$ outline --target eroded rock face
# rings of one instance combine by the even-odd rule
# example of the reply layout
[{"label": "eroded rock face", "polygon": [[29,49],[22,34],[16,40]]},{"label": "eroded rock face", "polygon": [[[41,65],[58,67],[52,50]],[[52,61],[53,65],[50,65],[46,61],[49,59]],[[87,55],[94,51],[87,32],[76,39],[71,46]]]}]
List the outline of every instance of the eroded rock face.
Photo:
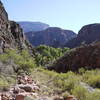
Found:
[{"label": "eroded rock face", "polygon": [[2,53],[5,48],[9,48],[24,47],[25,46],[24,43],[25,40],[22,29],[20,27],[17,23],[13,21],[9,21],[8,19],[8,15],[4,8],[2,3],[1,2],[0,0],[0,53]]},{"label": "eroded rock face", "polygon": [[100,68],[100,42],[97,43],[89,45],[85,45],[81,47],[74,49],[72,49],[72,51],[66,54],[61,58],[59,59],[55,62],[54,63],[52,66],[46,67],[50,70],[54,70],[58,72],[66,72],[70,70],[74,71],[78,71],[79,69],[83,67],[83,68],[90,69]]},{"label": "eroded rock face", "polygon": [[83,26],[79,32],[76,38],[75,38],[71,40],[67,43],[66,44],[65,46],[72,48],[80,46],[82,44],[89,44],[95,42],[100,41],[100,24],[92,24],[84,26]]},{"label": "eroded rock face", "polygon": [[43,44],[44,45],[56,47],[63,47],[65,44],[67,42],[73,38],[76,37],[76,33],[72,32],[74,31],[66,30],[56,27],[49,27],[51,28],[47,28],[46,30],[35,32],[31,32],[25,33],[25,34],[27,38],[33,46],[38,46]]},{"label": "eroded rock face", "polygon": [[25,44],[25,37],[24,37],[22,28],[19,26],[20,25],[13,21],[10,21],[10,28],[13,38],[14,36],[15,44],[16,46],[20,46],[20,47],[24,48]]}]

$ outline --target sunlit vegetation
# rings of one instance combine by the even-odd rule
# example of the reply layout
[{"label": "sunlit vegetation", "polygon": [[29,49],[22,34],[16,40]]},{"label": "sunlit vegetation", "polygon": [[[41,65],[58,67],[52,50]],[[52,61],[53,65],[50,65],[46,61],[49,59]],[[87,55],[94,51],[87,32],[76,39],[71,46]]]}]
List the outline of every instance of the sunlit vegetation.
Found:
[{"label": "sunlit vegetation", "polygon": [[37,67],[36,66],[35,61],[33,57],[31,57],[27,50],[23,50],[20,52],[16,50],[6,50],[6,52],[2,54],[0,54],[0,60],[4,63],[8,63],[10,61],[14,61],[14,63],[18,65],[20,67],[24,69],[31,68]]},{"label": "sunlit vegetation", "polygon": [[[38,81],[41,86],[42,88],[42,86],[46,86],[47,87],[43,87],[41,91],[42,95],[43,94],[49,95],[53,93],[56,94],[58,94],[62,96],[66,96],[70,95],[68,94],[73,95],[79,99],[77,100],[99,100],[100,98],[100,94],[99,96],[100,90],[100,88],[98,86],[94,88],[95,87],[92,87],[87,79],[87,77],[84,76],[87,76],[87,72],[88,74],[91,73],[90,75],[95,76],[95,77],[100,76],[100,70],[96,69],[97,70],[85,71],[85,69],[83,73],[75,73],[70,71],[66,73],[59,73],[52,71],[45,70],[42,68],[38,68],[33,71],[32,69],[32,76],[34,80]],[[90,91],[89,92],[88,87],[85,86],[80,83],[84,83],[94,89],[94,91]],[[97,82],[96,80],[96,83],[100,82],[99,81],[99,77]],[[91,78],[89,77],[88,77],[89,80]],[[95,80],[93,80],[94,82],[95,84]],[[94,94],[94,98],[93,96]]]},{"label": "sunlit vegetation", "polygon": [[68,48],[55,48],[43,45],[41,45],[35,48],[34,49],[35,55],[35,59],[38,66],[40,65],[43,66],[47,64],[51,64],[52,62],[56,60],[60,57],[64,55],[66,52],[70,51],[70,49]]},{"label": "sunlit vegetation", "polygon": [[4,91],[10,87],[10,86],[15,84],[16,82],[16,76],[15,75],[11,76],[8,76],[0,75],[0,90],[3,90]]}]

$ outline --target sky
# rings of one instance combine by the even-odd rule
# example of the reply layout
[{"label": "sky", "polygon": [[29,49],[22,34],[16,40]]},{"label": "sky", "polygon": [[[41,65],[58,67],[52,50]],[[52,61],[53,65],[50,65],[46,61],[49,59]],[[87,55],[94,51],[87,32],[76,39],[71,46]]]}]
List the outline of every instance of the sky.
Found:
[{"label": "sky", "polygon": [[77,33],[81,28],[83,26],[89,24],[96,23],[100,23],[100,0],[0,0],[3,2],[7,12],[8,12],[9,18],[10,20],[21,21],[28,21],[43,22],[48,24],[52,27],[60,27],[64,29],[67,29],[72,30]]}]

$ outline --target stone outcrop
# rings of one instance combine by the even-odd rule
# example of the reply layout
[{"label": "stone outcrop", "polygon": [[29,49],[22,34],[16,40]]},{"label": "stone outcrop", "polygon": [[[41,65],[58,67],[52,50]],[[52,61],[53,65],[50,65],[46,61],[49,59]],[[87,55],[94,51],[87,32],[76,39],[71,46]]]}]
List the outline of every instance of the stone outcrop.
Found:
[{"label": "stone outcrop", "polygon": [[35,32],[31,32],[25,33],[26,37],[30,42],[33,46],[45,45],[49,46],[58,47],[63,47],[65,44],[67,42],[73,38],[77,36],[76,35],[73,31],[67,30],[62,29],[57,27],[49,27],[48,29],[41,31]]},{"label": "stone outcrop", "polygon": [[77,71],[81,68],[91,69],[100,68],[100,42],[96,43],[90,45],[86,45],[73,49],[69,52],[67,53],[62,57],[55,62],[54,61],[53,65],[49,66],[46,67],[50,70],[54,70],[58,72],[66,72],[71,70],[73,71]]},{"label": "stone outcrop", "polygon": [[7,12],[5,10],[2,3],[1,2],[0,0],[0,53],[2,53],[3,52],[5,48],[14,48],[18,47],[25,48],[25,40],[22,29],[20,27],[18,23],[17,25],[17,23],[13,21],[9,21]]},{"label": "stone outcrop", "polygon": [[67,43],[66,44],[65,46],[68,47],[72,48],[80,46],[82,44],[90,44],[91,43],[100,41],[100,24],[91,24],[89,25],[83,26],[79,32],[76,38],[75,38],[71,40]]},{"label": "stone outcrop", "polygon": [[25,36],[24,36],[22,28],[21,29],[20,25],[13,21],[10,21],[10,27],[11,33],[15,41],[15,45],[23,48],[25,47]]}]

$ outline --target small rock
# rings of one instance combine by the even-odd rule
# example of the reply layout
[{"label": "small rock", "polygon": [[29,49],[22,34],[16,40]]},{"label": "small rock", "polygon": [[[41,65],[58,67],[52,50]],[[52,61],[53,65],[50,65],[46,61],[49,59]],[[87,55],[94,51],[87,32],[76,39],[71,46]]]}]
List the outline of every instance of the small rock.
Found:
[{"label": "small rock", "polygon": [[30,84],[25,85],[21,84],[20,86],[19,84],[19,88],[20,88],[26,91],[27,92],[32,92],[33,88]]},{"label": "small rock", "polygon": [[77,100],[73,95],[69,95],[71,96],[69,96],[64,100]]},{"label": "small rock", "polygon": [[53,100],[63,100],[63,97],[57,96],[56,97],[55,96]]},{"label": "small rock", "polygon": [[18,94],[20,90],[21,89],[17,86],[15,86],[13,90],[14,95],[15,94]]},{"label": "small rock", "polygon": [[16,96],[16,100],[24,100],[24,95],[19,94],[17,95]]},{"label": "small rock", "polygon": [[37,86],[33,86],[33,90],[35,90],[39,91],[39,87]]}]

